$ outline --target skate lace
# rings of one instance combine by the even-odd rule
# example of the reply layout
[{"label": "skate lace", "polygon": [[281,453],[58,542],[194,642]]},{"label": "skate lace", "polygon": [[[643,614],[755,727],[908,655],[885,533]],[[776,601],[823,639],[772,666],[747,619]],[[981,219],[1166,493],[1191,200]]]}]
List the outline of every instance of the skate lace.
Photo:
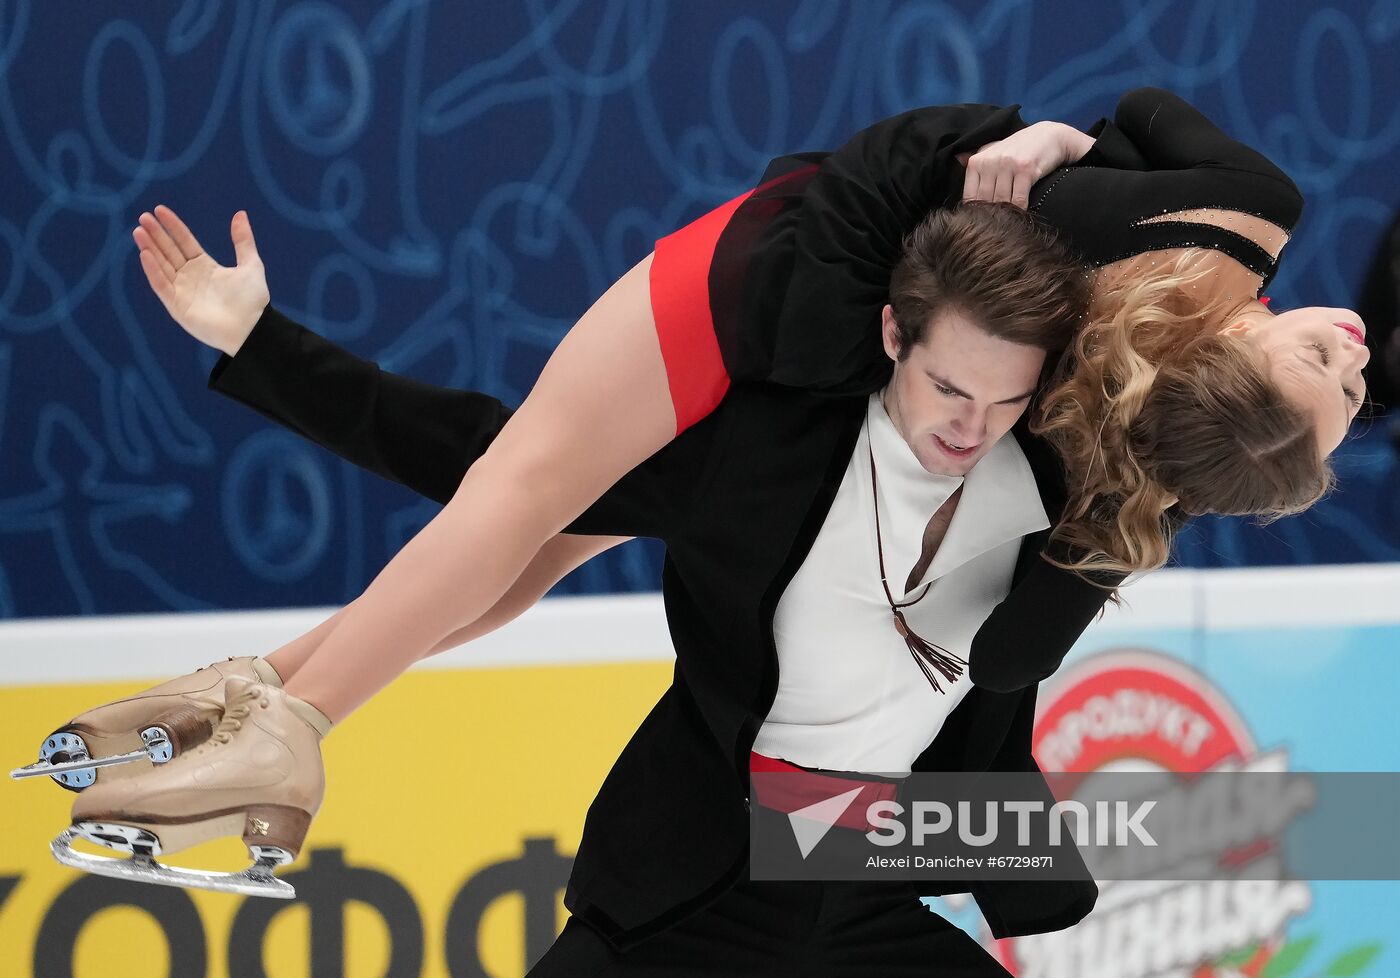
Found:
[{"label": "skate lace", "polygon": [[263,699],[265,704],[264,689],[260,686],[251,686],[240,694],[231,702],[227,703],[222,717],[208,743],[212,746],[227,744],[235,733],[241,729],[242,721],[249,716],[254,701]]}]

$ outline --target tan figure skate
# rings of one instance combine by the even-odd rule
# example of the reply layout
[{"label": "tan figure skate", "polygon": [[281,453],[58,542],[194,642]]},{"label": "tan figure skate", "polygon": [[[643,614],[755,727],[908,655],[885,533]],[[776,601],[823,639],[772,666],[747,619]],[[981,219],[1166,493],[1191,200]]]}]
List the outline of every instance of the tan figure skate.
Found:
[{"label": "tan figure skate", "polygon": [[281,680],[272,666],[260,657],[237,657],[202,668],[129,697],[86,711],[52,733],[41,745],[38,762],[10,772],[15,780],[47,775],[64,787],[78,792],[98,782],[100,768],[104,777],[149,770],[149,766],[130,762],[147,760],[152,764],[162,764],[208,739],[219,721],[224,705],[224,683],[233,675],[281,687]]},{"label": "tan figure skate", "polygon": [[[127,777],[106,781],[82,793],[74,803],[71,826],[50,846],[58,862],[92,873],[131,880],[259,896],[294,898],[294,887],[272,875],[272,868],[294,861],[325,793],[319,742],[331,726],[326,717],[309,704],[273,686],[234,677],[226,681],[223,717],[210,739],[164,765]],[[169,867],[154,858],[240,832],[254,863],[242,873],[218,873]],[[87,855],[70,848],[76,836],[131,856],[127,859]]]}]

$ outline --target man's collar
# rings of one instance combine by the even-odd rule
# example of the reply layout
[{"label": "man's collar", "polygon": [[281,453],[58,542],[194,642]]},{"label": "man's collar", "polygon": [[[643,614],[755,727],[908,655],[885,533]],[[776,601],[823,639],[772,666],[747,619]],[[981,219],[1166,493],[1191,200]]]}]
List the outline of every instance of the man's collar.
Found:
[{"label": "man's collar", "polygon": [[1004,543],[1048,528],[1050,523],[1035,475],[1017,439],[1009,433],[999,440],[965,477],[962,495],[946,535],[924,577],[925,581],[939,577]]}]

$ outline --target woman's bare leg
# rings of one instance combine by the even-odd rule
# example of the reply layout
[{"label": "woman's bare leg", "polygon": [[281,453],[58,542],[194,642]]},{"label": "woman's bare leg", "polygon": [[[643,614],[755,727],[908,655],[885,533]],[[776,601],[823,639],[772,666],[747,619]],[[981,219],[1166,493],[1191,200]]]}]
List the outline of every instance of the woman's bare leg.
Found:
[{"label": "woman's bare leg", "polygon": [[677,425],[650,304],[650,255],[616,282],[567,334],[546,365],[534,389],[484,455],[469,470],[449,504],[395,556],[361,596],[341,611],[339,620],[285,686],[289,693],[312,704],[336,723],[453,632],[476,621],[497,603],[541,548],[627,472],[670,441]]},{"label": "woman's bare leg", "polygon": [[330,633],[342,617],[344,607],[317,626],[287,643],[265,657],[266,661],[271,665],[285,684]]},{"label": "woman's bare leg", "polygon": [[570,572],[597,555],[632,538],[628,537],[578,535],[561,533],[546,543],[505,595],[486,613],[470,624],[453,632],[425,653],[423,658],[454,648],[483,636],[512,621],[539,602],[551,588]]},{"label": "woman's bare leg", "polygon": [[[516,581],[494,606],[474,622],[453,632],[424,654],[424,658],[472,641],[508,623],[533,606],[566,575],[593,557],[632,538],[611,536],[587,536],[561,533],[545,543]],[[342,609],[311,630],[282,646],[266,657],[284,683],[290,679],[336,625],[343,613]]]}]

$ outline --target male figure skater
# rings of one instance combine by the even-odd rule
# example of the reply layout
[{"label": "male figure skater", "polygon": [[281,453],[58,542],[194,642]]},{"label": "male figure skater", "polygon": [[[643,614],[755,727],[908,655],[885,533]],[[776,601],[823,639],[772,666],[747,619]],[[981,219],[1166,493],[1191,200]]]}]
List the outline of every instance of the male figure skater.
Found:
[{"label": "male figure skater", "polygon": [[[912,236],[881,321],[891,380],[873,396],[825,397],[761,383],[733,389],[717,410],[625,477],[570,527],[558,552],[535,571],[523,608],[587,555],[634,535],[658,536],[668,546],[662,586],[678,661],[675,679],[622,753],[590,808],[565,900],[574,917],[532,975],[579,974],[585,960],[653,974],[696,967],[694,947],[705,946],[717,973],[762,973],[762,960],[793,955],[808,937],[863,946],[879,974],[943,961],[948,974],[1005,974],[969,937],[921,907],[913,884],[769,883],[746,879],[750,769],[770,765],[840,771],[1037,770],[1029,749],[1035,690],[1021,678],[980,672],[975,633],[1016,582],[1035,572],[1062,498],[1058,466],[1042,444],[1009,433],[1023,416],[1048,360],[1064,346],[1086,301],[1086,284],[1074,260],[1008,204],[937,212]],[[238,350],[216,363],[210,385],[358,464],[443,502],[510,416],[504,405],[481,394],[440,389],[387,373],[305,330],[268,306]],[[1068,927],[1090,910],[1098,890],[1086,874],[1079,881],[946,884],[944,893],[970,889],[997,937]],[[1054,613],[1088,619],[1105,593],[1088,584]],[[1058,662],[1022,665],[1047,675]],[[857,937],[852,921],[877,920]]]}]

